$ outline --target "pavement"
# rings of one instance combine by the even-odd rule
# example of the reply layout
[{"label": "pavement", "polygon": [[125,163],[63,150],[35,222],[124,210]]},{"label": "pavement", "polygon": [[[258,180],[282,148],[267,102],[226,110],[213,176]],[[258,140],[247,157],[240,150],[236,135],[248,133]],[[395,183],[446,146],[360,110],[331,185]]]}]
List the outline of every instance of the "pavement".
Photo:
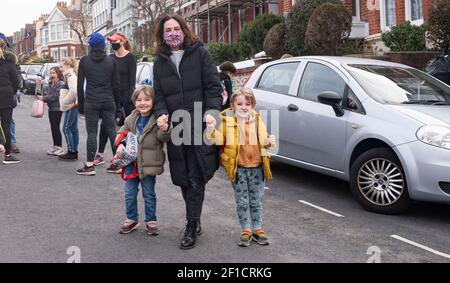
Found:
[{"label": "pavement", "polygon": [[[22,102],[14,111],[18,144],[22,152],[18,155],[23,162],[16,165],[0,165],[0,254],[0,262],[87,262],[208,263],[239,263],[368,262],[450,262],[450,206],[416,202],[411,209],[401,215],[387,216],[364,211],[354,200],[346,183],[336,179],[276,162],[272,163],[274,180],[267,182],[264,200],[263,226],[271,240],[270,246],[260,246],[254,243],[248,249],[237,246],[240,233],[239,225],[235,210],[234,192],[222,169],[218,171],[215,177],[208,183],[202,217],[203,234],[199,238],[197,246],[190,250],[180,250],[178,246],[184,227],[185,206],[180,190],[171,183],[167,163],[165,173],[157,178],[156,190],[158,201],[157,211],[160,235],[155,237],[146,236],[143,222],[138,230],[128,235],[122,235],[117,232],[125,218],[124,197],[124,183],[118,175],[106,173],[107,164],[97,168],[95,177],[78,176],[75,172],[86,158],[86,134],[83,117],[79,117],[80,135],[80,160],[75,162],[60,161],[55,157],[46,155],[46,151],[51,147],[51,133],[47,113],[41,118],[30,117],[32,96],[22,96]],[[143,214],[142,197],[139,195],[139,213]],[[111,150],[108,144],[105,155],[107,159],[111,158]]]}]

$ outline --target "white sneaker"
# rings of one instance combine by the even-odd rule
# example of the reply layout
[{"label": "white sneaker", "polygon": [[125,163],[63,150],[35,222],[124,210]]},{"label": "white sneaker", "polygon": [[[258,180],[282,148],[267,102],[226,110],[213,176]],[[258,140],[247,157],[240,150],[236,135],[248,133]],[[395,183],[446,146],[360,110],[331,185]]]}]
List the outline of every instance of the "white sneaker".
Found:
[{"label": "white sneaker", "polygon": [[56,147],[58,148],[54,151],[54,155],[56,156],[59,156],[64,154],[64,150],[60,147]]},{"label": "white sneaker", "polygon": [[58,148],[57,146],[53,146],[50,150],[47,151],[47,154],[50,155],[56,155],[54,154],[55,152]]}]

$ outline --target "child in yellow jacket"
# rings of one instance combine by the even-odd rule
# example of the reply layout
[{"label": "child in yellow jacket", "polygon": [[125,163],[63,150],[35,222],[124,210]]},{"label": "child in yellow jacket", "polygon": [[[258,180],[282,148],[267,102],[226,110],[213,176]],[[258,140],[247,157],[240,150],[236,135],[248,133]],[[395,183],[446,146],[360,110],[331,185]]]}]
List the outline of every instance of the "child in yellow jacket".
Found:
[{"label": "child in yellow jacket", "polygon": [[275,148],[275,135],[268,135],[267,130],[260,116],[254,109],[256,102],[253,92],[247,88],[239,88],[232,96],[230,102],[231,108],[222,112],[222,122],[216,130],[216,119],[210,115],[205,116],[207,128],[206,132],[207,138],[217,145],[223,146],[223,150],[220,155],[221,162],[230,180],[235,191],[238,218],[242,229],[239,246],[248,247],[252,240],[261,245],[268,245],[269,241],[262,227],[262,202],[265,185],[265,179],[271,179],[270,161],[267,149]]}]

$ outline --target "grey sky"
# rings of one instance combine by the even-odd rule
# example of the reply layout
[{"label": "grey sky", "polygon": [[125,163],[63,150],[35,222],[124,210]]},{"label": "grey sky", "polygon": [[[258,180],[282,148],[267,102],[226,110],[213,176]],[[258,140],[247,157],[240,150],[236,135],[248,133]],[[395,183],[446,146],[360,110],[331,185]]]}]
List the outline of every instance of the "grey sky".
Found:
[{"label": "grey sky", "polygon": [[[26,23],[33,23],[33,21],[38,19],[41,14],[50,13],[56,5],[59,0],[1,0],[0,13],[0,31],[8,36],[12,35],[14,32],[19,30],[24,27]],[[69,3],[71,1],[65,1]]]}]

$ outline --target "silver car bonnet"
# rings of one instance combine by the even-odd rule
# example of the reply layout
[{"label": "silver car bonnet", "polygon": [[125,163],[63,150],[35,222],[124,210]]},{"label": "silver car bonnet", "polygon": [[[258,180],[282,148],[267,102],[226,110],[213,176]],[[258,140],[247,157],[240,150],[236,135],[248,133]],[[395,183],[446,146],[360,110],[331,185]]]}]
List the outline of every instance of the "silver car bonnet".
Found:
[{"label": "silver car bonnet", "polygon": [[433,124],[434,125],[440,125],[445,126],[450,128],[450,106],[442,106],[420,105],[389,105],[387,106],[402,113],[416,120],[425,125]]}]

